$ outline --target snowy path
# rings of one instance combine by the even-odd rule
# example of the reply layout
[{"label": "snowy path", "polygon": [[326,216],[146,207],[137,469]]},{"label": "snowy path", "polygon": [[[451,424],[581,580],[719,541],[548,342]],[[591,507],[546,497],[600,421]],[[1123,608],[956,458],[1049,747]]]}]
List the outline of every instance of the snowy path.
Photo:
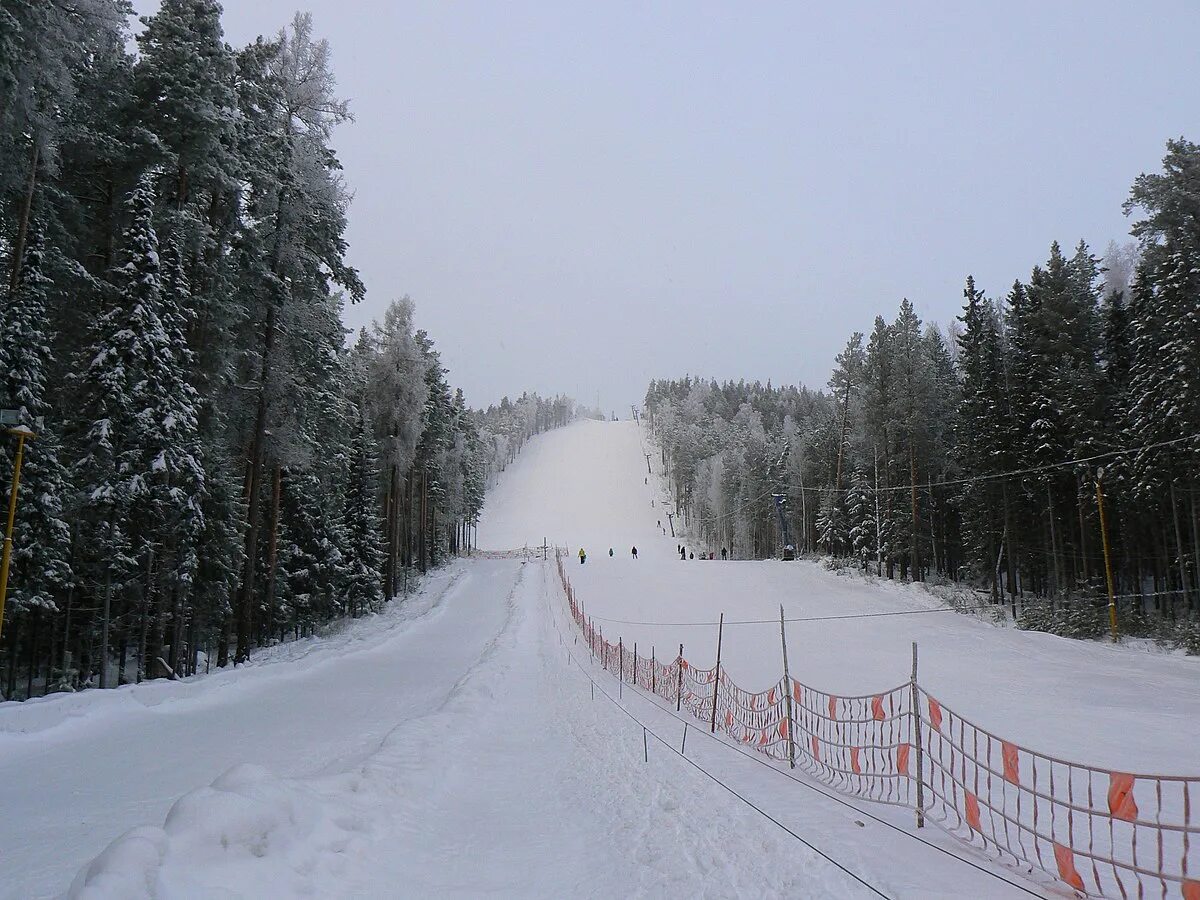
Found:
[{"label": "snowy path", "polygon": [[397,722],[434,709],[503,624],[503,609],[482,601],[511,583],[511,574],[499,565],[456,567],[432,577],[425,593],[328,639],[280,647],[282,659],[179,683],[157,681],[101,694],[95,691],[0,707],[0,896],[22,898],[60,894],[79,867],[125,830],[161,820],[178,796],[209,782],[236,763],[258,763],[282,775],[301,775],[345,766],[371,752]]}]

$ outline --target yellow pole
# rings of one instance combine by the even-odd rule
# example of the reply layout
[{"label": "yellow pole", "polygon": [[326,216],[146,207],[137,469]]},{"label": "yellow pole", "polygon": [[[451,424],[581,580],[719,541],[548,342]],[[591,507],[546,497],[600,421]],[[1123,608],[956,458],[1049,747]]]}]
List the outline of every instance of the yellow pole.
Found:
[{"label": "yellow pole", "polygon": [[17,436],[18,442],[9,501],[5,536],[3,546],[2,562],[0,562],[0,634],[2,634],[4,618],[4,610],[12,549],[20,474],[23,457],[24,444],[27,437],[34,437],[32,433],[24,429],[11,429],[10,433]]},{"label": "yellow pole", "polygon": [[1111,636],[1114,643],[1119,640],[1118,622],[1110,554],[1110,549],[1104,503],[1104,497],[1102,484],[1103,470],[1099,468],[1095,482],[1096,494],[1101,532],[1109,602],[1108,604]]}]

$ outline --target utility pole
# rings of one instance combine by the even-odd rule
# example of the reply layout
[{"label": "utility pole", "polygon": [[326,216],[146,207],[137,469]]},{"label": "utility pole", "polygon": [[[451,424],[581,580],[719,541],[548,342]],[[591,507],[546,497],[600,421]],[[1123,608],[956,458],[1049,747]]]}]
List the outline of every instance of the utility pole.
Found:
[{"label": "utility pole", "polygon": [[646,452],[644,455],[646,459],[648,474],[653,474],[650,462],[651,454]]},{"label": "utility pole", "polygon": [[669,521],[671,533],[671,536],[674,537],[676,536],[673,526],[673,520],[674,514],[668,512],[667,514]]},{"label": "utility pole", "polygon": [[[8,507],[6,528],[0,565],[0,634],[2,634],[4,609],[13,544],[13,536],[16,514],[18,493],[25,441],[34,439],[38,436],[32,431],[20,425],[6,430],[17,439],[17,445]],[[7,420],[12,415],[12,411],[5,410]]]}]

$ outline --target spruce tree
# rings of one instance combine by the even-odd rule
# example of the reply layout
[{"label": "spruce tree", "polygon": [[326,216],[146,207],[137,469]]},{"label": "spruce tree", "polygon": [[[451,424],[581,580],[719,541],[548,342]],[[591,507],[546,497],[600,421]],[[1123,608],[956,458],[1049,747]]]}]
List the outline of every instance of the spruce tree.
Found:
[{"label": "spruce tree", "polygon": [[[14,533],[7,611],[11,615],[36,608],[57,610],[69,588],[72,575],[69,559],[70,531],[67,521],[69,490],[65,471],[60,462],[61,418],[49,402],[49,375],[53,368],[53,335],[48,332],[47,290],[50,282],[43,273],[44,243],[39,227],[32,227],[17,288],[7,293],[0,319],[0,406],[18,410],[22,424],[37,431],[37,438],[26,442],[19,493],[19,512]],[[0,471],[10,472],[14,461],[14,442],[4,435],[0,445]],[[0,508],[7,510],[11,483],[6,477],[0,487]]]}]

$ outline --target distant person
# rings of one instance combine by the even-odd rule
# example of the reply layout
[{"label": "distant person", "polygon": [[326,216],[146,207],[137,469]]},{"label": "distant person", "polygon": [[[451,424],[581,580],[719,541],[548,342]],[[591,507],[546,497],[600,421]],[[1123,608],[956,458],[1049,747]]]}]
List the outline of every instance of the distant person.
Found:
[{"label": "distant person", "polygon": [[661,524],[661,520],[657,520],[657,525],[660,529],[661,531],[662,527]]},{"label": "distant person", "polygon": [[585,564],[586,560],[586,554],[585,549],[581,547],[578,552],[580,564]]},{"label": "distant person", "polygon": [[632,557],[635,561],[636,560],[638,556],[638,552],[636,546],[633,546],[631,551]]},{"label": "distant person", "polygon": [[726,561],[728,557],[728,553],[726,548],[722,546],[721,551],[721,556],[723,561]]},{"label": "distant person", "polygon": [[609,553],[610,558],[614,556],[614,551],[610,546]]},{"label": "distant person", "polygon": [[680,558],[683,562],[687,560],[685,548],[684,549],[680,544],[679,549]]},{"label": "distant person", "polygon": [[689,558],[692,560],[696,559],[695,558],[695,556],[694,551],[690,553]]}]

